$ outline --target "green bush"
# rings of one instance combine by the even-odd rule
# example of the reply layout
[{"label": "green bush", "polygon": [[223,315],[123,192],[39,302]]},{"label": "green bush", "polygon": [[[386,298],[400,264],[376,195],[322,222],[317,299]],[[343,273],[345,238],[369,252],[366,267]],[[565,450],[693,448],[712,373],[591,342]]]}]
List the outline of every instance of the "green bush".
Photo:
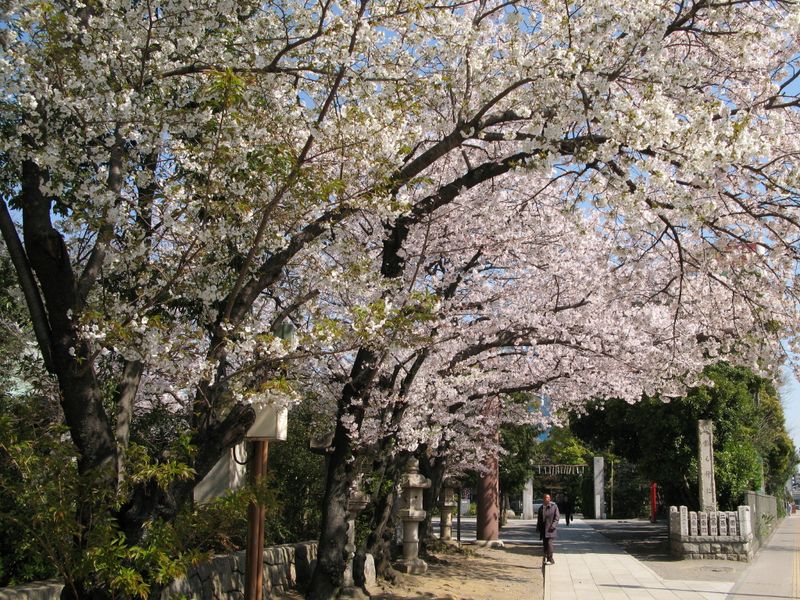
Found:
[{"label": "green bush", "polygon": [[[120,529],[114,516],[127,499],[128,485],[116,490],[103,489],[90,479],[79,477],[74,447],[65,428],[57,422],[43,418],[34,400],[2,396],[0,410],[0,503],[3,509],[0,515],[1,546],[3,571],[2,585],[10,585],[57,576],[69,586],[77,579],[98,583],[114,595],[146,599],[153,590],[183,573],[187,567],[204,557],[203,553],[185,546],[173,525],[157,520],[146,523],[146,534],[138,543],[131,543]],[[154,480],[162,488],[177,479],[190,477],[192,471],[179,461],[155,462],[143,448],[134,444],[130,447],[128,481]],[[90,523],[85,529],[81,529],[76,518],[79,510],[92,518],[84,521]],[[77,538],[83,540],[80,548],[74,543]]]},{"label": "green bush", "polygon": [[275,514],[277,518],[270,527],[269,514],[266,532],[268,543],[287,543],[319,538],[325,479],[325,457],[310,450],[309,441],[317,426],[314,420],[317,416],[308,404],[304,403],[290,411],[289,416],[287,440],[270,444],[269,453],[269,471],[279,510]]},{"label": "green bush", "polygon": [[[64,444],[61,440],[65,433],[62,427],[36,418],[28,399],[14,399],[8,396],[0,396],[0,586],[14,585],[33,580],[50,578],[59,575],[58,563],[71,556],[70,548],[76,507],[73,499],[75,480],[73,476],[75,458],[71,444]],[[61,471],[65,476],[53,477]]]}]

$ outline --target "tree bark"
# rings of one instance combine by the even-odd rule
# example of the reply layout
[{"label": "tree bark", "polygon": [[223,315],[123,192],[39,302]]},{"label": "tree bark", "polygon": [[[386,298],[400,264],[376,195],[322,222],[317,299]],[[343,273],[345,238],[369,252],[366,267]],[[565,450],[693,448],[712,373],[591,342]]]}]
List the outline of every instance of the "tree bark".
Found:
[{"label": "tree bark", "polygon": [[487,541],[499,539],[499,484],[497,455],[492,455],[487,457],[484,464],[488,471],[479,478],[477,496],[477,514],[476,539]]},{"label": "tree bark", "polygon": [[375,511],[371,531],[367,539],[365,547],[358,551],[363,554],[371,553],[375,562],[376,576],[391,579],[392,542],[394,537],[394,531],[389,526],[394,509],[394,493],[381,496],[375,500]]},{"label": "tree bark", "polygon": [[342,586],[347,556],[346,552],[348,517],[347,504],[353,479],[353,454],[349,428],[345,424],[350,422],[356,430],[361,426],[367,394],[377,371],[376,365],[377,357],[372,350],[360,348],[351,371],[351,380],[344,388],[339,403],[333,442],[333,450],[329,457],[326,476],[326,489],[323,502],[321,533],[318,549],[317,564],[306,597],[310,600],[331,600],[337,597]]},{"label": "tree bark", "polygon": [[[49,346],[40,347],[44,355],[50,353],[52,371],[58,380],[61,406],[72,440],[78,451],[77,467],[80,478],[80,486],[76,518],[80,532],[74,541],[80,551],[87,546],[87,535],[98,510],[105,510],[102,499],[116,490],[116,445],[111,425],[103,406],[100,387],[95,375],[91,347],[80,337],[73,314],[77,299],[76,281],[66,245],[62,237],[52,226],[50,212],[51,202],[41,192],[42,174],[37,164],[29,160],[23,163],[20,199],[23,217],[23,233],[27,257],[41,289],[46,316],[31,314],[40,320],[39,327],[49,327]],[[76,582],[75,588],[65,587],[65,597],[104,598],[107,594],[88,578]],[[40,344],[48,344],[44,339],[38,339]]]},{"label": "tree bark", "polygon": [[[395,493],[390,493],[373,498],[374,510],[370,533],[366,541],[363,552],[372,554],[375,561],[376,575],[391,579],[392,546],[394,535],[392,517],[394,513]],[[384,439],[378,452],[379,467],[374,470],[381,472],[378,489],[382,489],[385,482],[396,482],[404,470],[410,455],[405,452],[391,458],[384,453],[389,440]]]},{"label": "tree bark", "polygon": [[26,302],[35,336],[42,356],[45,367],[51,374],[56,373],[52,358],[52,350],[50,338],[50,329],[44,305],[38,288],[26,253],[19,238],[17,231],[4,200],[0,205],[0,229],[13,264]]},{"label": "tree bark", "polygon": [[116,402],[117,412],[116,419],[115,436],[117,444],[117,482],[118,486],[122,484],[125,478],[126,460],[130,434],[130,430],[133,419],[133,403],[140,384],[144,366],[141,361],[136,360],[132,361],[126,361],[123,370],[122,380],[117,387]]}]

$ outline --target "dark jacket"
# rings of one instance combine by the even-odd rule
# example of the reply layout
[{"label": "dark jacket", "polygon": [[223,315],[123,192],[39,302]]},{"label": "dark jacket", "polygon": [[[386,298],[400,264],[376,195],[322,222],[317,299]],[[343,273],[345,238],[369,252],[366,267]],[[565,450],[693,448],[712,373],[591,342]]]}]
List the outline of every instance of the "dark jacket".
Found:
[{"label": "dark jacket", "polygon": [[572,499],[566,498],[559,502],[557,504],[560,514],[565,515],[569,515],[573,512],[572,507]]},{"label": "dark jacket", "polygon": [[542,505],[539,509],[537,517],[537,529],[539,533],[540,539],[549,538],[556,538],[557,534],[557,527],[560,516],[559,510],[557,504],[551,501],[549,505]]}]

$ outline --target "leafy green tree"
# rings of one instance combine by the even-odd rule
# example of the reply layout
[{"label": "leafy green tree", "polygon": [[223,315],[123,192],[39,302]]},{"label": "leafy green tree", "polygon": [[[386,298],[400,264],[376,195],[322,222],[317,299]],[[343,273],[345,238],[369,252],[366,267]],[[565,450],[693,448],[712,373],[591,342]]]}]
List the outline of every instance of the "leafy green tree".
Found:
[{"label": "leafy green tree", "polygon": [[315,429],[314,412],[309,403],[303,403],[290,412],[288,425],[287,440],[270,446],[269,470],[282,507],[280,517],[281,529],[275,531],[275,541],[283,543],[317,538],[319,533],[324,487],[325,458],[321,455],[312,453],[309,447],[309,441]]},{"label": "leafy green tree", "polygon": [[[147,535],[137,544],[131,544],[110,514],[127,496],[124,492],[118,496],[112,490],[87,497],[84,490],[94,484],[78,473],[75,446],[64,442],[68,434],[65,426],[42,417],[41,403],[31,398],[16,399],[7,395],[0,400],[0,505],[3,509],[0,518],[0,530],[4,541],[0,543],[0,563],[4,568],[2,584],[18,583],[59,574],[68,589],[75,588],[76,582],[89,576],[104,582],[115,595],[145,599],[155,590],[183,573],[188,565],[201,559],[204,555],[184,543],[179,530],[159,519],[150,522]],[[186,466],[178,462],[153,463],[142,446],[131,445],[130,482],[151,478],[162,490],[176,478],[185,477]],[[90,527],[81,527],[74,517],[80,511],[86,511],[93,515]],[[86,542],[78,549],[73,542],[78,535]]]},{"label": "leafy green tree", "polygon": [[549,462],[556,464],[576,465],[585,463],[589,457],[590,452],[586,447],[572,432],[569,428],[563,427],[559,427],[550,429],[546,438],[539,446],[537,453],[539,459],[543,462]]},{"label": "leafy green tree", "polygon": [[500,489],[504,495],[521,493],[525,483],[531,477],[531,465],[538,454],[539,436],[541,431],[529,425],[514,425],[506,424],[501,427],[501,441],[502,447],[505,452],[501,455],[499,468],[500,478]]},{"label": "leafy green tree", "polygon": [[[547,433],[547,437],[538,445],[536,462],[569,465],[577,465],[591,463],[591,452],[572,432],[568,427],[553,427]],[[540,484],[543,489],[558,488],[569,495],[573,503],[573,510],[577,512],[586,510],[581,487],[581,477],[574,475],[560,475],[558,476],[540,476]]]},{"label": "leafy green tree", "polygon": [[706,369],[706,375],[713,384],[695,388],[685,397],[669,401],[658,398],[646,398],[635,404],[614,400],[592,404],[585,415],[572,415],[571,428],[578,437],[596,449],[607,449],[635,464],[642,476],[659,484],[667,503],[697,506],[697,419],[710,419],[714,421],[715,473],[719,505],[725,509],[739,504],[743,491],[759,488],[763,482],[768,493],[778,493],[795,463],[795,450],[787,434],[781,405],[773,383],[744,368],[721,363]]},{"label": "leafy green tree", "polygon": [[[4,393],[0,397],[0,587],[57,576],[59,559],[69,547],[69,529],[65,527],[72,521],[75,510],[71,503],[63,501],[58,492],[71,486],[70,464],[75,458],[69,446],[59,442],[59,428],[43,419],[32,398],[15,398]],[[67,475],[57,481],[50,477],[48,467],[59,467]],[[38,457],[34,450],[46,448],[50,451]],[[12,453],[13,448],[22,451]],[[45,505],[46,513],[40,510]]]},{"label": "leafy green tree", "polygon": [[[54,396],[52,383],[41,367],[24,305],[15,283],[15,273],[3,245],[0,249],[0,586],[12,585],[36,579],[52,577],[58,574],[55,559],[48,552],[58,553],[59,529],[56,523],[62,510],[69,509],[68,517],[72,518],[74,509],[53,503],[49,507],[49,536],[41,537],[31,519],[28,503],[33,500],[38,505],[51,497],[54,483],[47,472],[34,473],[39,483],[51,485],[39,498],[32,497],[28,487],[18,490],[22,471],[29,471],[34,464],[31,450],[36,447],[46,448],[47,453],[40,459],[53,462],[56,469],[68,471],[74,457],[61,441],[60,410]],[[8,449],[15,444],[26,450],[22,460],[9,454]],[[60,480],[58,485],[69,486],[68,480]]]},{"label": "leafy green tree", "polygon": [[501,499],[501,524],[505,524],[505,510],[510,508],[510,496],[519,496],[524,488],[525,483],[531,476],[531,465],[537,453],[538,437],[541,432],[536,428],[529,425],[517,425],[505,424],[500,428],[501,444],[504,451],[500,456],[499,467],[499,480]]}]

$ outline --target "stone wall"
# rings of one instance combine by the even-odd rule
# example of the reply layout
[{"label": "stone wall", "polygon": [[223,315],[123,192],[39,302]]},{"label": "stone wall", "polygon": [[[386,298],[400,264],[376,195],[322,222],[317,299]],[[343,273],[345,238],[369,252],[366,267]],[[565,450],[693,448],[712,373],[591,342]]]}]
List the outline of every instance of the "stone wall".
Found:
[{"label": "stone wall", "polygon": [[[176,580],[161,593],[161,600],[167,600],[179,596],[199,600],[240,600],[244,599],[246,558],[244,550],[230,555],[217,556],[190,569],[184,577]],[[316,558],[317,542],[307,542],[298,544],[269,547],[264,550],[263,596],[268,599],[272,591],[279,592],[296,587],[302,587],[309,581],[312,570],[312,563]]]},{"label": "stone wall", "polygon": [[755,550],[766,541],[773,531],[777,523],[777,501],[774,496],[750,491],[745,492],[744,503],[750,507],[751,521],[751,527],[754,537]]},{"label": "stone wall", "polygon": [[7,588],[0,588],[0,600],[58,600],[64,585],[62,581],[56,580],[48,580],[46,581],[40,581]]},{"label": "stone wall", "polygon": [[[245,551],[233,554],[217,556],[190,569],[185,576],[173,582],[161,593],[161,599],[166,600],[180,596],[193,600],[239,600],[244,599]],[[303,589],[310,581],[317,553],[317,542],[305,542],[291,545],[269,547],[264,549],[264,598],[269,598],[271,593],[293,588]],[[47,581],[0,589],[0,600],[58,600],[64,584],[54,581]]]},{"label": "stone wall", "polygon": [[670,506],[669,530],[671,555],[686,559],[714,559],[748,561],[752,560],[755,549],[753,542],[751,519],[751,510],[749,506],[740,506],[736,512],[698,512],[690,511],[684,506],[678,507]]}]

